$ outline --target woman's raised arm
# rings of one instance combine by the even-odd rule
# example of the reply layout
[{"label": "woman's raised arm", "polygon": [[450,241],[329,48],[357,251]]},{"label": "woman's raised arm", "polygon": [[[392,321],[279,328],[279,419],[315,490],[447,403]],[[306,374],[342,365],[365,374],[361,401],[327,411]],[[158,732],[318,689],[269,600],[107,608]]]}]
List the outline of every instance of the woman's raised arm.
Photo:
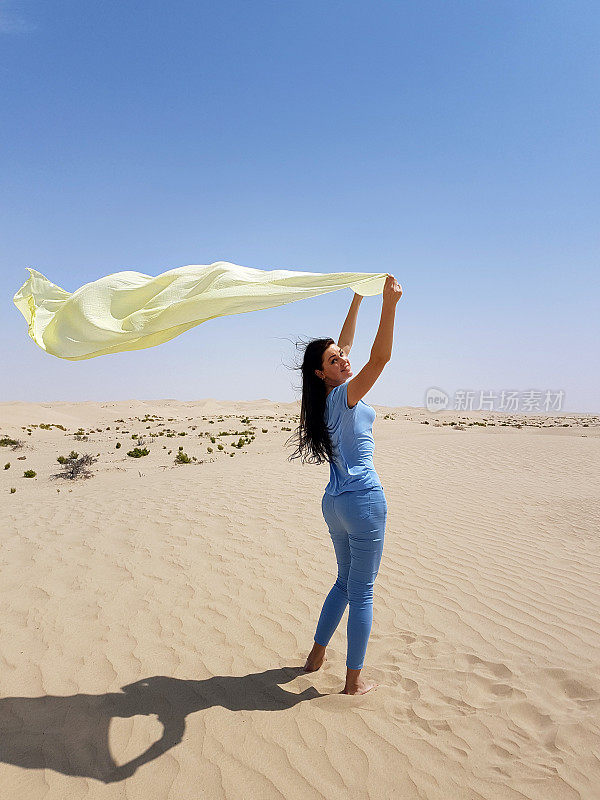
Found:
[{"label": "woman's raised arm", "polygon": [[338,341],[338,345],[347,355],[352,347],[355,333],[357,316],[360,304],[363,298],[355,292],[345,321],[342,328]]}]

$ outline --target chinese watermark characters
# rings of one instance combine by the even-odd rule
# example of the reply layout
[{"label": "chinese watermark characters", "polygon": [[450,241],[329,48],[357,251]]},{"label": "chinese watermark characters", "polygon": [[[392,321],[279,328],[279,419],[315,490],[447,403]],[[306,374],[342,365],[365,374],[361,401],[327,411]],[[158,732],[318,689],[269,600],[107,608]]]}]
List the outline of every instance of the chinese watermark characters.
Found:
[{"label": "chinese watermark characters", "polygon": [[425,406],[428,411],[435,412],[446,410],[514,412],[542,412],[561,411],[565,395],[563,390],[554,391],[550,390],[525,390],[521,391],[503,390],[497,392],[486,390],[457,390],[453,396],[453,405],[450,404],[450,395],[437,387],[429,387],[425,394]]}]

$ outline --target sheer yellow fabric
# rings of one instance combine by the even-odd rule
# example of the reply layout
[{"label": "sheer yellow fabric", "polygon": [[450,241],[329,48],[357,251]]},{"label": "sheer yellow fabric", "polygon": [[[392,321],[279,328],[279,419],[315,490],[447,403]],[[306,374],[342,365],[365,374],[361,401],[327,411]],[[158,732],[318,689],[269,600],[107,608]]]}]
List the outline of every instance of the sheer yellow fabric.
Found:
[{"label": "sheer yellow fabric", "polygon": [[29,268],[30,276],[14,296],[13,301],[27,321],[29,337],[48,353],[63,359],[81,360],[112,353],[148,348],[161,344],[210,319],[274,307],[348,287],[360,295],[371,296],[382,293],[387,273],[318,273],[281,270],[265,271],[220,261],[209,265],[190,265],[169,270],[155,277],[132,271],[114,273],[84,285],[71,293],[54,284],[36,270]]}]

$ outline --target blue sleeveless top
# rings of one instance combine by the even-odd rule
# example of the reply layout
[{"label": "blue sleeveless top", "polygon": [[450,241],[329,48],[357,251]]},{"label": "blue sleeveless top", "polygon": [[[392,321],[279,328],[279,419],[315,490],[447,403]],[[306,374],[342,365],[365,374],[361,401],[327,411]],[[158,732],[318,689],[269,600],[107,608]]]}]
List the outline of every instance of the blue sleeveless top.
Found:
[{"label": "blue sleeveless top", "polygon": [[374,441],[372,433],[372,425],[376,416],[375,410],[361,399],[353,408],[349,407],[347,399],[347,381],[333,388],[326,397],[325,420],[332,443],[334,458],[330,463],[330,479],[325,489],[328,494],[337,495],[347,491],[353,491],[382,486],[373,464]]}]

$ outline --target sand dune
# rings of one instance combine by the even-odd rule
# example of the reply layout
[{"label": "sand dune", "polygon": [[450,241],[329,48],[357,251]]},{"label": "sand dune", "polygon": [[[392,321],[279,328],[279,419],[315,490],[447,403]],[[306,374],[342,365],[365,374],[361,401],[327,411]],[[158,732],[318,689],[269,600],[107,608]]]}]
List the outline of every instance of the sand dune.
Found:
[{"label": "sand dune", "polygon": [[[3,635],[0,704],[0,785],[6,798],[173,798],[359,798],[533,800],[596,800],[600,795],[600,511],[600,417],[447,412],[432,415],[421,409],[377,407],[375,463],[389,503],[383,560],[375,588],[374,619],[364,673],[381,684],[363,697],[342,696],[346,643],[346,614],[331,642],[323,668],[312,674],[302,672],[322,603],[335,578],[335,558],[319,505],[330,468],[287,461],[286,441],[297,423],[298,403],[230,403],[209,399],[187,403],[173,400],[72,403],[0,403],[0,439],[22,440],[22,447],[0,446],[0,498]],[[51,478],[72,450],[97,457],[88,480]],[[139,435],[145,440],[149,456],[128,457]],[[179,446],[194,462],[175,464]]]}]

